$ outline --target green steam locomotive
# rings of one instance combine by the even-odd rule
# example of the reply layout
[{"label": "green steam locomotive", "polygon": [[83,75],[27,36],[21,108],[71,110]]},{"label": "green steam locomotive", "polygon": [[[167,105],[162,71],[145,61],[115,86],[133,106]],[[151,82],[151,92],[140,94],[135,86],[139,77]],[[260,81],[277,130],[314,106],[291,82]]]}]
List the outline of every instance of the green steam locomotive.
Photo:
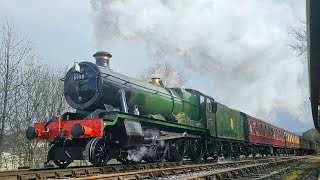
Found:
[{"label": "green steam locomotive", "polygon": [[[66,167],[74,160],[88,160],[96,166],[103,166],[111,159],[116,159],[123,163],[136,163],[143,160],[148,162],[173,161],[180,161],[186,158],[196,161],[203,159],[212,158],[216,159],[220,156],[227,158],[237,158],[242,155],[246,156],[253,155],[275,155],[301,153],[299,154],[313,153],[316,145],[309,140],[308,145],[302,148],[298,146],[293,148],[286,146],[285,131],[275,134],[273,129],[281,129],[266,123],[265,134],[256,134],[259,129],[252,123],[264,123],[244,113],[231,109],[224,105],[217,102],[211,97],[193,89],[169,88],[163,85],[160,78],[153,78],[150,83],[140,81],[111,70],[109,66],[109,59],[113,56],[106,52],[97,52],[94,56],[96,60],[96,64],[89,62],[76,63],[68,72],[64,79],[64,96],[69,105],[77,111],[73,113],[68,112],[60,116],[54,117],[45,123],[37,123],[27,129],[26,135],[29,140],[38,140],[45,139],[50,141],[51,145],[48,155],[48,161],[51,160],[60,167]],[[257,140],[258,135],[261,141]]]}]

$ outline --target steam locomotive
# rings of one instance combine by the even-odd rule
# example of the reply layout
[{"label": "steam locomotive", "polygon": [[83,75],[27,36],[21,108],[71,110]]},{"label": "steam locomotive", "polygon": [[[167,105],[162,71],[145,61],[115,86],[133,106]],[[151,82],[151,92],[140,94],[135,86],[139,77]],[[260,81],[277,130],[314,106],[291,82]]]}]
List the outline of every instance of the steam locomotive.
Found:
[{"label": "steam locomotive", "polygon": [[74,160],[89,160],[94,166],[104,166],[110,159],[116,159],[123,163],[135,163],[144,160],[148,162],[173,161],[180,161],[186,158],[196,161],[203,159],[212,158],[216,159],[220,156],[227,158],[236,158],[242,155],[246,156],[259,154],[263,156],[286,154],[312,154],[316,152],[316,146],[315,142],[308,140],[239,111],[230,108],[216,101],[211,97],[193,89],[171,88],[164,86],[160,78],[155,77],[148,83],[129,77],[114,71],[109,67],[109,62],[112,55],[107,52],[101,51],[94,54],[97,63],[85,62],[77,63],[69,70],[64,78],[64,95],[67,102],[76,112],[66,112],[60,116],[52,117],[47,123],[36,123],[27,129],[26,135],[29,140],[49,140],[51,145],[48,154],[48,161],[52,160],[58,167],[65,168]]}]

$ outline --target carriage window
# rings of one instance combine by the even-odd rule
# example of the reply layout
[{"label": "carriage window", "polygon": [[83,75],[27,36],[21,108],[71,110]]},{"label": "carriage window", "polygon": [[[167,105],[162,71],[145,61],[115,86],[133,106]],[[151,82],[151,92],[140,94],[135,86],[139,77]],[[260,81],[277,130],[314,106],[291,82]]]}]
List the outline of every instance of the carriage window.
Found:
[{"label": "carriage window", "polygon": [[205,104],[205,100],[204,96],[200,95],[200,100],[199,105],[203,107]]}]

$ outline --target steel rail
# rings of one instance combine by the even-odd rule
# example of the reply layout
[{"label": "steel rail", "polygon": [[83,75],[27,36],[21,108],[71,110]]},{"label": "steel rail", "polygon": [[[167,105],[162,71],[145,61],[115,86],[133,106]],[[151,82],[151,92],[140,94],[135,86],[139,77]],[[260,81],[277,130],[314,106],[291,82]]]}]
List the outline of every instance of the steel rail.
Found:
[{"label": "steel rail", "polygon": [[191,170],[195,167],[202,169],[208,167],[236,167],[240,166],[244,164],[250,164],[260,162],[270,161],[274,161],[278,159],[289,159],[294,157],[283,156],[281,157],[273,157],[251,158],[234,162],[218,163],[213,163],[213,160],[209,159],[208,162],[203,162],[199,163],[192,161],[187,160],[180,162],[170,162],[150,163],[130,164],[126,165],[120,164],[108,164],[107,166],[101,167],[86,166],[82,167],[70,167],[66,169],[53,168],[47,169],[36,169],[24,170],[8,171],[4,171],[0,172],[0,179],[5,179],[14,180],[18,179],[22,180],[39,179],[46,179],[51,178],[55,179],[60,178],[72,178],[92,176],[99,174],[101,176],[107,175],[116,176],[120,173],[128,173],[147,172],[151,174],[162,169],[167,169],[166,171],[178,172]]},{"label": "steel rail", "polygon": [[177,167],[165,168],[145,170],[140,171],[128,172],[109,174],[100,174],[95,176],[91,176],[79,178],[71,178],[74,180],[113,180],[124,179],[128,180],[135,179],[146,179],[165,178],[172,179],[172,176],[182,175],[186,173],[193,173],[198,172],[209,171],[215,169],[234,169],[232,170],[241,169],[237,167],[244,166],[253,168],[258,167],[272,163],[283,162],[289,162],[300,159],[305,157],[279,157],[275,158],[262,159],[250,160],[244,160],[235,162],[221,163],[196,164],[192,165],[182,165]]},{"label": "steel rail", "polygon": [[169,162],[151,163],[129,164],[125,165],[121,164],[109,164],[103,167],[86,166],[78,167],[80,166],[66,168],[66,169],[55,168],[31,169],[16,170],[4,171],[0,171],[0,179],[6,179],[14,180],[18,179],[22,180],[37,179],[58,178],[69,177],[80,177],[97,174],[114,173],[134,171],[141,170],[159,168],[169,167],[173,167],[183,165],[187,165],[194,164],[197,162],[187,160],[180,162]]},{"label": "steel rail", "polygon": [[238,177],[242,177],[249,173],[260,172],[258,171],[263,171],[267,168],[269,168],[273,166],[278,166],[287,163],[291,163],[292,161],[299,160],[297,159],[284,159],[286,160],[281,160],[273,162],[271,162],[256,164],[240,167],[233,168],[216,172],[209,173],[205,173],[201,175],[197,175],[189,177],[183,178],[177,178],[177,180],[197,180],[216,179],[228,179]]}]

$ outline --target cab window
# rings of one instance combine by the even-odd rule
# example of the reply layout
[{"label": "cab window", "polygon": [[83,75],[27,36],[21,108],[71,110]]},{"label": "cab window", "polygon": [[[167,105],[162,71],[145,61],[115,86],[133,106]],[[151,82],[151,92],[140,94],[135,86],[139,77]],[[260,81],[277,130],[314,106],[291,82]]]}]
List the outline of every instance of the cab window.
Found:
[{"label": "cab window", "polygon": [[204,105],[205,101],[205,100],[204,96],[200,95],[200,106]]}]

